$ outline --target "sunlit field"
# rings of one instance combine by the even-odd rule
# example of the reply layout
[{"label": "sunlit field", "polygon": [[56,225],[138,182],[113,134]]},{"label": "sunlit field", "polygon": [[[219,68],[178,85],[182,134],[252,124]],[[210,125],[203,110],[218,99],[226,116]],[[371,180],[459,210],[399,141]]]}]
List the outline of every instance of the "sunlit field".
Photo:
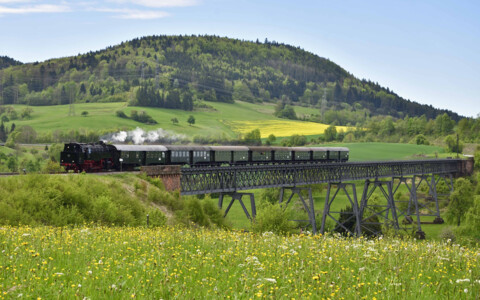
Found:
[{"label": "sunlit field", "polygon": [[155,229],[118,227],[114,228],[99,227],[63,228],[37,227],[2,227],[0,231],[0,299],[117,299],[138,298],[142,299],[265,298],[301,298],[360,299],[415,299],[477,299],[480,295],[480,251],[446,243],[383,239],[371,240],[298,235],[283,237],[267,233],[256,235],[251,233],[196,229],[164,228]]},{"label": "sunlit field", "polygon": [[[234,131],[244,134],[256,129],[260,129],[261,137],[265,138],[272,134],[278,137],[282,137],[291,136],[295,134],[302,135],[312,135],[323,134],[325,130],[329,127],[329,125],[311,122],[307,122],[287,120],[283,119],[284,120],[262,120],[240,121],[225,121],[223,122]],[[336,126],[337,131],[344,130],[342,131],[347,131],[348,127],[344,126]]]}]

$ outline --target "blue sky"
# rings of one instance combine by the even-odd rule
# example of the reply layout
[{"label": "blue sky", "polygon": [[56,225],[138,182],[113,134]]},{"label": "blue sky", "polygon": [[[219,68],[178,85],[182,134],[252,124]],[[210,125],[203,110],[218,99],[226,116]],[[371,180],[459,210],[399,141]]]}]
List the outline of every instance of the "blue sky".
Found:
[{"label": "blue sky", "polygon": [[137,37],[165,34],[208,34],[248,40],[272,40],[297,46],[335,62],[357,77],[369,79],[389,88],[406,99],[452,110],[462,115],[476,117],[480,112],[480,1],[420,1],[390,1],[312,0],[282,1],[241,0],[231,1],[209,0],[83,0],[75,1],[21,0],[0,0],[0,55],[6,55],[24,62],[42,61],[51,58],[70,56],[94,50],[99,50]]}]

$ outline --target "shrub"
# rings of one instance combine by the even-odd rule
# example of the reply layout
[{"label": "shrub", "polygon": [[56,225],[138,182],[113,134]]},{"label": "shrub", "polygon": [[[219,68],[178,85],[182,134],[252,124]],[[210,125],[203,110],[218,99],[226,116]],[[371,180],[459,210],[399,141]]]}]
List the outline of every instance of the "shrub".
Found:
[{"label": "shrub", "polygon": [[128,119],[128,117],[123,111],[119,110],[117,111],[116,112],[116,116],[122,118]]},{"label": "shrub", "polygon": [[452,244],[456,241],[456,237],[451,227],[445,227],[447,228],[443,228],[439,235],[439,238],[446,242],[452,243]]},{"label": "shrub", "polygon": [[257,215],[252,225],[252,230],[258,233],[269,232],[273,232],[279,234],[285,235],[290,233],[296,228],[296,224],[292,221],[289,221],[289,214],[288,210],[283,209],[280,204],[272,204],[267,202],[263,204],[259,210]]}]

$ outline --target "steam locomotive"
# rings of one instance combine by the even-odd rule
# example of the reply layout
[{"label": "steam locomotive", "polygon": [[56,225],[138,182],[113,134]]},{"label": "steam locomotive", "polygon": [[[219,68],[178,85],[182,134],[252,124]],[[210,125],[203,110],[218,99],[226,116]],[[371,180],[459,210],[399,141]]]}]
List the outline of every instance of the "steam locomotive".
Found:
[{"label": "steam locomotive", "polygon": [[67,171],[72,170],[76,172],[93,172],[111,170],[132,170],[139,166],[158,165],[187,165],[191,167],[204,166],[263,164],[308,163],[341,162],[349,161],[349,149],[342,147],[276,147],[254,146],[199,146],[159,145],[116,145],[100,142],[98,143],[68,143],[64,145],[64,149],[61,153],[61,159],[60,163]]}]

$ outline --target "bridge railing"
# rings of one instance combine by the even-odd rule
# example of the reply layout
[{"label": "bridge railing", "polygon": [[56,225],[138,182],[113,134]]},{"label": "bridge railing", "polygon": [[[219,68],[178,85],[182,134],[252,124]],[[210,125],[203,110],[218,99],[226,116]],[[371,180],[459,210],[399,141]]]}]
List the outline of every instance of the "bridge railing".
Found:
[{"label": "bridge railing", "polygon": [[217,167],[181,168],[181,193],[185,195],[226,192],[232,192],[251,189],[275,187],[287,187],[332,182],[337,182],[407,176],[416,175],[458,173],[462,171],[462,160],[456,159],[439,159],[435,160],[394,161],[382,162],[359,162],[316,164],[260,165]]}]

